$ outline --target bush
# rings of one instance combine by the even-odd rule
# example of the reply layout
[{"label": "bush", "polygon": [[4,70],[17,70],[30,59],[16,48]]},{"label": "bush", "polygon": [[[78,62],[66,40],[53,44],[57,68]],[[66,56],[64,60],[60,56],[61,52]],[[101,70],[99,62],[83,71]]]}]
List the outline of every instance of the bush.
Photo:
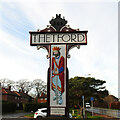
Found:
[{"label": "bush", "polygon": [[16,110],[16,104],[14,103],[3,102],[2,105],[2,113],[4,113],[15,112]]},{"label": "bush", "polygon": [[34,112],[41,108],[47,107],[47,103],[27,103],[23,104],[23,110],[27,112],[29,112],[33,111]]},{"label": "bush", "polygon": [[17,110],[23,110],[23,103],[19,103],[19,107],[17,104]]}]

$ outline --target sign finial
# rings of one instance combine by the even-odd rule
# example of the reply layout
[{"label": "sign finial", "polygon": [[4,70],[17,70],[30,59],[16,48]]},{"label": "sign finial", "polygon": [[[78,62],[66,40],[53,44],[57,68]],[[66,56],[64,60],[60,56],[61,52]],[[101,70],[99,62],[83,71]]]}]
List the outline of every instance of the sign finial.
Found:
[{"label": "sign finial", "polygon": [[63,16],[63,18],[61,18],[61,14],[56,14],[56,18],[52,18],[52,20],[50,22],[51,26],[52,26],[57,30],[55,31],[60,31],[61,28],[67,24],[67,20],[65,20]]}]

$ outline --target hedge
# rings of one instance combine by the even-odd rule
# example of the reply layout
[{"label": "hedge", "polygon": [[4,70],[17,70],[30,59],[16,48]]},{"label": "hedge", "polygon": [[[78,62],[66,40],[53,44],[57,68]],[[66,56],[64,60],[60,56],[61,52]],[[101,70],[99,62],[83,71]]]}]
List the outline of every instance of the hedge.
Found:
[{"label": "hedge", "polygon": [[41,108],[46,108],[47,107],[47,103],[24,103],[23,105],[23,109],[25,112],[29,112],[33,111],[34,112]]},{"label": "hedge", "polygon": [[15,112],[16,111],[16,107],[17,107],[15,103],[7,103],[3,102],[2,105],[2,113],[4,113]]}]

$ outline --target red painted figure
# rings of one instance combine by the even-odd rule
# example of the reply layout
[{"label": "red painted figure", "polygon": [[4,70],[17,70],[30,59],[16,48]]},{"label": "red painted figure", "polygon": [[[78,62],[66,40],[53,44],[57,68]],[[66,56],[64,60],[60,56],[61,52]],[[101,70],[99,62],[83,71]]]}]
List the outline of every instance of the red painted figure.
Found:
[{"label": "red painted figure", "polygon": [[58,47],[54,47],[52,50],[54,58],[53,56],[52,59],[52,90],[54,91],[55,95],[53,99],[54,100],[58,101],[57,102],[57,104],[61,105],[63,101],[62,98],[62,94],[64,91],[64,68],[65,70],[64,65],[64,57],[62,56],[60,56],[60,49],[62,49]]}]

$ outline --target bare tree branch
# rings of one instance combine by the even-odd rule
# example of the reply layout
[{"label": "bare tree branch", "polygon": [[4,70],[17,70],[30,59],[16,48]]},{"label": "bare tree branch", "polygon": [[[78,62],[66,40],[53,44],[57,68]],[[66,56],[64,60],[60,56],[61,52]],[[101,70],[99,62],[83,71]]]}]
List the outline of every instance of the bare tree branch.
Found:
[{"label": "bare tree branch", "polygon": [[47,91],[47,86],[45,82],[40,79],[37,79],[33,80],[32,86],[36,91],[36,96],[38,97],[42,94],[40,93],[45,93],[46,95]]}]

